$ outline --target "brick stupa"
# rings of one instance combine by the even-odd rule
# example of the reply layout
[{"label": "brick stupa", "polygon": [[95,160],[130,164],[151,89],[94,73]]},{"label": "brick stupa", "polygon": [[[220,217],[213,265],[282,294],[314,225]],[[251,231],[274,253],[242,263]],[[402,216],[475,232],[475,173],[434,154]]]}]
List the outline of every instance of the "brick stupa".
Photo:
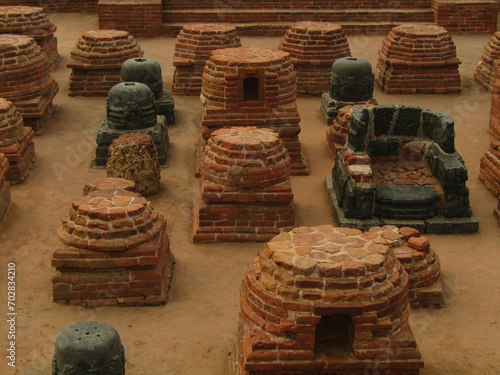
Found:
[{"label": "brick stupa", "polygon": [[198,242],[255,241],[266,241],[283,231],[295,227],[295,215],[292,203],[293,197],[289,175],[290,159],[278,135],[268,129],[258,129],[254,127],[241,128],[221,129],[213,132],[205,148],[201,158],[201,168],[200,191],[194,202],[193,215],[193,241]]},{"label": "brick stupa", "polygon": [[9,171],[6,175],[7,180],[13,184],[23,181],[26,176],[35,156],[33,139],[34,133],[30,127],[25,127],[24,122],[22,117],[15,107],[10,101],[0,98],[0,152],[6,155],[10,165]]},{"label": "brick stupa", "polygon": [[479,62],[474,73],[474,80],[486,90],[492,90],[494,86],[494,61],[500,59],[500,32],[495,32],[485,46]]},{"label": "brick stupa", "polygon": [[252,126],[271,129],[279,134],[291,158],[291,175],[305,175],[310,173],[299,141],[300,125],[300,119],[296,103],[296,75],[288,53],[278,50],[256,47],[217,49],[211,54],[203,75],[203,80],[201,97],[202,103],[202,136],[204,140],[208,139],[214,130],[236,126]]},{"label": "brick stupa", "polygon": [[329,89],[329,78],[332,64],[339,58],[351,56],[349,45],[342,31],[342,26],[333,23],[305,21],[293,24],[286,32],[280,44],[279,49],[289,53],[297,75],[297,93],[300,95],[307,95],[318,96]]},{"label": "brick stupa", "polygon": [[175,68],[173,80],[173,93],[177,95],[199,95],[201,91],[203,70],[211,52],[217,49],[240,47],[241,43],[234,26],[227,24],[205,23],[186,24],[182,29],[177,36],[173,60],[173,64]]},{"label": "brick stupa", "polygon": [[461,89],[460,73],[458,69],[461,62],[456,55],[456,48],[451,37],[443,27],[423,24],[408,24],[394,27],[386,37],[379,52],[379,58],[376,68],[375,78],[377,83],[383,91],[389,94],[403,94],[424,93],[433,94],[460,93]]},{"label": "brick stupa", "polygon": [[237,375],[297,375],[337,374],[354,375],[366,373],[379,373],[379,369],[391,369],[383,374],[416,375],[424,365],[409,323],[410,307],[408,296],[409,277],[391,248],[395,232],[389,228],[365,233],[351,228],[335,228],[330,225],[312,227],[300,227],[279,235],[270,241],[254,260],[242,283],[240,303],[241,307],[235,365]]},{"label": "brick stupa", "polygon": [[57,49],[57,39],[53,36],[57,28],[48,18],[43,8],[31,6],[0,6],[0,34],[15,34],[26,35],[34,38],[48,58],[49,64],[53,65],[57,61],[60,56]]},{"label": "brick stupa", "polygon": [[116,305],[125,306],[148,305],[159,305],[167,302],[173,267],[173,257],[170,251],[169,239],[166,229],[166,221],[163,216],[154,210],[146,199],[136,193],[124,190],[96,190],[73,200],[69,215],[63,218],[63,222],[57,231],[60,242],[53,255],[52,265],[57,271],[52,280],[54,301],[75,305],[82,305],[91,307]]},{"label": "brick stupa", "polygon": [[12,102],[23,117],[25,125],[30,127],[36,132],[41,134],[46,126],[46,121],[53,109],[52,101],[58,91],[59,87],[50,74],[51,66],[46,54],[41,49],[33,38],[24,35],[2,34],[0,38],[0,96]]},{"label": "brick stupa", "polygon": [[6,178],[7,173],[9,168],[9,163],[7,159],[4,154],[0,153],[0,228],[5,221],[10,208],[11,202],[10,189],[10,185]]},{"label": "brick stupa", "polygon": [[71,59],[67,66],[72,69],[69,87],[69,96],[107,96],[110,89],[115,85],[121,82],[121,65],[127,60],[136,57],[142,57],[143,53],[135,38],[126,31],[116,30],[98,30],[84,32],[71,52]]}]

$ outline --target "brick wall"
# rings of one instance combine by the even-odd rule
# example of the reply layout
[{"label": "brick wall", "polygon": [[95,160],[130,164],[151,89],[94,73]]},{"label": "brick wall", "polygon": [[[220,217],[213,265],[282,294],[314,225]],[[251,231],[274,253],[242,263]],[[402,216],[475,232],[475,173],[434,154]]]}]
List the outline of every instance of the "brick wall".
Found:
[{"label": "brick wall", "polygon": [[1,0],[0,5],[26,5],[39,6],[44,8],[48,12],[80,12],[84,11],[89,12],[93,12],[97,11],[97,6],[98,0],[30,0],[25,1],[15,0]]},{"label": "brick wall", "polygon": [[434,23],[447,29],[447,31],[454,33],[495,33],[497,26],[498,3],[497,0],[481,1],[471,1],[463,0],[459,1],[445,0],[433,0],[432,6],[434,13]]}]

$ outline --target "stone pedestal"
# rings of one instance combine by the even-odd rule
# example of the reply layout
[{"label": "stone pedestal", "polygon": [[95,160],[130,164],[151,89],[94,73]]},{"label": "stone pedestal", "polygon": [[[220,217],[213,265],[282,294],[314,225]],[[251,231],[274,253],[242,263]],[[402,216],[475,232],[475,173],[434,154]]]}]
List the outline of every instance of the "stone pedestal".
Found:
[{"label": "stone pedestal", "polygon": [[135,184],[135,191],[144,196],[151,196],[157,194],[160,188],[160,166],[158,160],[158,155],[154,141],[150,135],[141,133],[126,133],[113,141],[109,147],[108,158],[106,166],[108,177],[120,178],[133,181]]},{"label": "stone pedestal", "polygon": [[408,300],[409,277],[391,249],[395,233],[389,229],[366,233],[354,229],[325,226],[300,227],[279,235],[270,241],[254,260],[242,283],[240,302],[241,307],[235,363],[235,374],[246,375],[277,374],[286,375],[346,374],[351,375],[390,368],[390,373],[410,375],[418,374],[423,362],[409,323],[410,308]]},{"label": "stone pedestal", "polygon": [[69,215],[63,218],[63,222],[57,231],[60,242],[53,254],[52,265],[57,270],[52,280],[54,301],[63,303],[93,307],[102,306],[114,306],[159,305],[167,302],[173,267],[173,257],[170,250],[165,218],[152,208],[147,200],[138,194],[123,190],[98,190],[74,199]]},{"label": "stone pedestal", "polygon": [[0,59],[3,68],[0,72],[0,96],[12,102],[23,117],[25,125],[30,127],[39,134],[43,132],[46,122],[52,111],[52,101],[58,91],[58,85],[50,74],[51,66],[47,57],[33,38],[24,35],[4,34],[0,36]]},{"label": "stone pedestal", "polygon": [[295,215],[292,203],[293,197],[289,175],[290,160],[279,136],[269,129],[241,128],[221,129],[213,133],[204,150],[201,159],[200,194],[195,198],[193,212],[193,238],[194,242],[266,241],[283,231],[291,229],[295,224]]},{"label": "stone pedestal", "polygon": [[113,327],[103,323],[88,321],[74,324],[66,328],[57,336],[55,344],[55,353],[53,359],[52,375],[79,374],[89,373],[99,375],[125,375],[125,358],[124,351],[119,334]]},{"label": "stone pedestal", "polygon": [[342,26],[333,23],[304,21],[293,24],[286,32],[280,44],[279,49],[289,53],[297,75],[297,94],[317,96],[328,90],[329,86],[328,82],[332,64],[338,59],[351,55],[348,43],[342,31]]},{"label": "stone pedestal", "polygon": [[474,73],[474,80],[486,90],[492,90],[494,85],[494,78],[495,72],[494,65],[494,61],[500,59],[500,32],[495,32],[491,37],[489,41],[485,46],[479,62]]},{"label": "stone pedestal", "polygon": [[309,171],[299,140],[300,126],[300,119],[296,103],[296,76],[288,53],[281,51],[257,47],[217,49],[211,54],[204,73],[201,97],[202,103],[202,136],[204,140],[208,139],[214,130],[235,126],[255,126],[259,128],[268,128],[278,133],[282,139],[291,159],[291,175],[308,175]]},{"label": "stone pedestal", "polygon": [[177,36],[173,61],[175,68],[172,91],[176,95],[199,95],[201,90],[204,67],[212,51],[225,48],[240,47],[241,43],[234,26],[227,24],[209,23],[203,24],[195,23],[184,26]]},{"label": "stone pedestal", "polygon": [[120,82],[121,67],[123,62],[131,58],[143,56],[143,52],[134,37],[130,35],[127,31],[115,30],[99,30],[84,32],[71,52],[71,59],[67,67],[72,69],[70,80],[68,96],[107,96],[109,91],[112,87]]},{"label": "stone pedestal", "polygon": [[47,56],[49,64],[53,66],[60,56],[57,49],[57,39],[53,36],[57,28],[48,18],[43,8],[30,6],[0,6],[0,34],[15,34],[26,35],[34,38],[42,50]]},{"label": "stone pedestal", "polygon": [[458,68],[461,63],[456,54],[456,48],[447,30],[440,26],[421,24],[408,24],[394,27],[386,37],[379,52],[379,58],[376,68],[375,80],[383,91],[389,94],[403,94],[424,93],[433,94],[460,93],[461,88],[460,74]]},{"label": "stone pedestal", "polygon": [[7,159],[4,154],[0,153],[0,228],[5,221],[11,205],[10,185],[6,178],[7,173],[9,168],[9,163]]},{"label": "stone pedestal", "polygon": [[23,181],[27,176],[30,167],[34,160],[34,145],[33,141],[34,133],[32,129],[24,126],[23,118],[12,103],[4,99],[0,98],[0,153],[3,153],[9,161],[10,167],[6,177],[11,184],[15,184]]}]

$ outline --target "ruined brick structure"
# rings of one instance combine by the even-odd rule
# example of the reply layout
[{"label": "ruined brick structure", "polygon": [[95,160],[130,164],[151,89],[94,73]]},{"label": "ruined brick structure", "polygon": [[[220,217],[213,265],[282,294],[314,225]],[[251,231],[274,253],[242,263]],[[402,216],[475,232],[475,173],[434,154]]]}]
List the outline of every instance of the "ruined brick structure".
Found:
[{"label": "ruined brick structure", "polygon": [[63,218],[57,232],[60,242],[52,256],[52,265],[57,270],[52,280],[54,301],[75,305],[82,305],[91,307],[117,305],[122,306],[155,305],[163,304],[167,301],[173,267],[173,257],[170,251],[170,243],[166,228],[166,221],[163,216],[154,210],[146,199],[136,193],[124,190],[95,190],[88,194],[74,199],[69,215]]},{"label": "ruined brick structure", "polygon": [[107,96],[109,91],[112,87],[120,82],[121,69],[122,63],[131,58],[143,56],[143,52],[134,37],[125,31],[117,30],[99,30],[84,32],[71,52],[71,59],[67,66],[72,69],[70,80],[68,96]]},{"label": "ruined brick structure", "polygon": [[202,102],[202,117],[201,122],[203,139],[208,139],[214,130],[235,126],[253,126],[272,129],[278,133],[282,139],[291,159],[291,175],[304,175],[309,173],[306,161],[302,151],[299,139],[300,127],[300,119],[296,103],[296,75],[288,53],[282,51],[256,47],[241,47],[216,50],[211,54],[203,75],[201,98]]},{"label": "ruined brick structure", "polygon": [[9,163],[7,159],[4,154],[0,153],[0,227],[4,223],[10,208],[11,204],[10,185],[6,178],[7,173],[9,168]]},{"label": "ruined brick structure", "polygon": [[432,0],[433,18],[434,23],[445,28],[451,33],[494,33],[497,29],[498,0],[486,0],[482,1],[474,0]]},{"label": "ruined brick structure", "polygon": [[274,237],[257,256],[242,282],[240,303],[241,307],[234,374],[245,375],[311,375],[376,373],[381,374],[418,374],[423,362],[408,321],[410,310],[408,299],[409,276],[397,259],[393,250],[405,241],[394,227],[377,228],[373,231],[363,233],[359,230],[326,225],[314,227],[300,227]]},{"label": "ruined brick structure", "polygon": [[177,95],[199,95],[201,91],[202,81],[202,75],[207,61],[211,52],[217,49],[240,47],[241,43],[234,26],[226,24],[189,24],[184,26],[177,36],[174,53],[173,62],[175,69],[173,80],[173,93]]},{"label": "ruined brick structure", "polygon": [[0,34],[17,34],[26,35],[34,38],[48,58],[49,64],[53,65],[59,57],[57,46],[57,39],[53,36],[57,28],[48,18],[43,8],[39,7],[21,6],[0,6]]},{"label": "ruined brick structure", "polygon": [[469,202],[469,193],[466,183],[468,175],[464,162],[454,147],[454,121],[444,113],[419,108],[393,105],[379,105],[371,107],[357,108],[353,112],[348,126],[349,130],[346,147],[336,153],[332,176],[326,179],[333,210],[337,220],[341,225],[363,229],[373,226],[386,224],[409,225],[423,232],[440,233],[459,233],[474,232],[478,230],[478,222],[472,212]]},{"label": "ruined brick structure", "polygon": [[26,177],[35,155],[33,138],[34,134],[33,130],[29,127],[24,127],[24,122],[22,117],[15,107],[10,101],[0,98],[0,153],[3,153],[8,160],[10,165],[9,171],[5,176],[8,181],[12,184],[22,182]]},{"label": "ruined brick structure", "polygon": [[494,211],[494,215],[495,215],[498,221],[498,222],[500,226],[500,196],[498,199],[498,202],[497,206]]},{"label": "ruined brick structure", "polygon": [[155,143],[153,139],[150,135],[142,133],[126,133],[113,140],[109,147],[108,158],[106,165],[107,175],[109,177],[121,178],[135,182],[135,191],[144,196],[151,196],[157,194],[160,188],[160,167]]},{"label": "ruined brick structure", "polygon": [[474,75],[474,80],[484,88],[487,90],[492,90],[494,83],[494,76],[495,72],[494,65],[494,61],[500,59],[500,32],[495,32],[485,46],[479,62],[476,68]]},{"label": "ruined brick structure", "polygon": [[136,184],[132,181],[121,178],[108,177],[104,178],[98,178],[89,182],[85,184],[83,191],[83,195],[88,195],[91,191],[100,190],[126,190],[136,192]]},{"label": "ruined brick structure", "polygon": [[492,90],[492,99],[491,104],[490,119],[488,131],[495,139],[500,140],[500,59],[494,63],[493,69]]},{"label": "ruined brick structure", "polygon": [[384,40],[382,47],[379,51],[379,59],[376,67],[375,80],[382,90],[389,94],[402,94],[425,93],[434,94],[457,93],[461,91],[461,81],[458,68],[461,63],[456,54],[456,48],[448,31],[441,26],[410,24],[396,27],[391,30]]},{"label": "ruined brick structure", "polygon": [[51,66],[46,54],[41,49],[33,38],[24,35],[2,34],[0,38],[0,96],[12,102],[23,117],[26,126],[30,126],[35,132],[41,134],[46,126],[46,121],[53,109],[52,101],[60,88],[50,74]]},{"label": "ruined brick structure", "polygon": [[328,90],[329,86],[329,78],[332,64],[338,59],[344,57],[351,56],[350,48],[340,25],[326,22],[315,22],[305,21],[293,24],[286,32],[280,44],[279,49],[289,53],[297,75],[297,93],[300,95],[308,95],[317,96]]},{"label": "ruined brick structure", "polygon": [[258,129],[254,127],[235,127],[228,129],[220,129],[212,133],[204,150],[201,159],[200,193],[195,197],[193,208],[193,238],[194,242],[266,241],[283,231],[291,229],[295,226],[295,218],[292,189],[289,177],[290,160],[282,141],[277,134],[268,129]]}]

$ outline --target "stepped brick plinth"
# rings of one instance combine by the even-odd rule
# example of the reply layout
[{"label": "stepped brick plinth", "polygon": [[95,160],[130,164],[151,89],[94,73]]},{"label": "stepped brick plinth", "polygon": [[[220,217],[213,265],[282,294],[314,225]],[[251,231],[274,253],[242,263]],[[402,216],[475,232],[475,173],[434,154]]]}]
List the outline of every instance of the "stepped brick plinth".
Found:
[{"label": "stepped brick plinth", "polygon": [[498,202],[497,206],[494,211],[494,214],[498,221],[498,222],[500,226],[500,197],[498,198]]},{"label": "stepped brick plinth", "polygon": [[492,97],[491,106],[489,127],[488,131],[495,139],[500,140],[500,60],[494,62],[494,72],[492,92]]},{"label": "stepped brick plinth", "polygon": [[50,64],[46,54],[41,49],[33,38],[24,35],[6,34],[0,34],[0,96],[12,102],[23,117],[25,125],[30,127],[36,132],[41,134],[46,126],[46,121],[53,109],[52,101],[59,89],[57,84],[50,74]]},{"label": "stepped brick plinth", "polygon": [[479,62],[476,68],[474,75],[474,80],[484,88],[487,90],[492,90],[494,85],[494,75],[495,71],[494,66],[494,61],[500,59],[500,32],[495,32],[485,46]]},{"label": "stepped brick plinth", "polygon": [[83,194],[86,195],[92,191],[99,190],[110,190],[108,189],[117,190],[126,190],[136,192],[136,184],[132,181],[122,178],[109,177],[105,178],[98,178],[89,182],[84,185]]},{"label": "stepped brick plinth", "polygon": [[173,64],[175,68],[173,80],[173,93],[177,95],[199,95],[201,91],[203,70],[211,52],[217,49],[240,47],[241,43],[234,26],[227,24],[210,23],[206,24],[197,23],[185,25],[177,36],[173,60]]},{"label": "stepped brick plinth", "polygon": [[394,27],[385,38],[382,47],[379,51],[379,58],[376,68],[376,81],[383,91],[389,94],[402,94],[425,93],[433,94],[460,93],[461,89],[461,82],[458,68],[461,63],[456,54],[456,48],[447,30],[440,26],[420,24],[408,24]]},{"label": "stepped brick plinth", "polygon": [[495,197],[500,197],[500,141],[494,141],[496,142],[491,142],[489,150],[486,153],[480,160],[480,165],[479,178]]},{"label": "stepped brick plinth", "polygon": [[0,34],[17,34],[26,35],[34,38],[48,58],[49,64],[53,65],[60,57],[57,48],[57,39],[53,36],[57,28],[48,18],[43,8],[31,6],[0,6]]},{"label": "stepped brick plinth", "polygon": [[289,176],[290,160],[282,141],[275,132],[268,129],[260,129],[253,127],[236,127],[228,129],[220,129],[212,133],[201,157],[201,169],[200,192],[194,201],[193,216],[193,238],[194,242],[266,241],[283,231],[289,230],[295,226],[295,215],[292,203],[293,195]]},{"label": "stepped brick plinth", "polygon": [[117,305],[123,306],[142,305],[159,305],[167,302],[173,266],[173,257],[170,250],[165,218],[153,209],[145,198],[136,193],[124,190],[97,190],[74,199],[69,215],[62,219],[62,224],[57,231],[60,242],[53,254],[52,265],[57,271],[52,280],[54,301],[91,307]]},{"label": "stepped brick plinth", "polygon": [[9,168],[9,163],[7,159],[4,154],[0,153],[0,227],[4,223],[10,208],[11,204],[10,185],[6,178],[7,173]]},{"label": "stepped brick plinth", "polygon": [[308,95],[317,96],[328,90],[329,84],[329,77],[332,65],[337,59],[349,56],[351,56],[350,48],[340,25],[326,22],[311,22],[306,21],[293,24],[286,32],[280,44],[279,49],[289,53],[297,75],[297,93],[300,95]]},{"label": "stepped brick plinth", "polygon": [[304,175],[310,173],[299,141],[300,125],[300,119],[296,103],[296,75],[288,53],[278,50],[256,47],[241,47],[216,50],[211,54],[203,75],[201,98],[202,102],[202,139],[208,139],[214,130],[236,126],[255,126],[261,128],[268,128],[278,133],[282,139],[291,159],[291,175]]},{"label": "stepped brick plinth", "polygon": [[110,177],[120,178],[133,181],[135,184],[135,190],[140,194],[144,196],[151,196],[157,194],[160,188],[160,166],[158,160],[158,155],[154,140],[150,135],[142,133],[126,133],[115,139],[111,144],[108,152],[109,156],[106,164],[107,176]]},{"label": "stepped brick plinth", "polygon": [[254,260],[242,283],[240,303],[241,307],[235,363],[236,373],[242,375],[260,375],[267,374],[294,375],[341,374],[352,375],[364,373],[368,369],[390,369],[381,373],[416,375],[423,366],[423,362],[409,323],[410,307],[408,299],[409,276],[395,256],[393,244],[402,241],[401,236],[390,227],[367,233],[348,228],[336,228],[330,225],[312,227],[299,227],[277,236],[270,241]]},{"label": "stepped brick plinth", "polygon": [[84,32],[71,52],[71,59],[67,66],[72,69],[70,80],[68,96],[107,96],[110,89],[121,81],[120,77],[122,63],[129,59],[136,57],[142,57],[143,53],[135,38],[126,31],[111,29],[113,30],[101,30]]},{"label": "stepped brick plinth", "polygon": [[10,166],[8,173],[6,175],[7,180],[12,184],[18,183],[24,180],[34,159],[34,144],[33,140],[34,134],[33,130],[29,127],[24,127],[24,122],[22,117],[15,107],[10,101],[0,98],[0,153],[3,153],[8,159]]}]

